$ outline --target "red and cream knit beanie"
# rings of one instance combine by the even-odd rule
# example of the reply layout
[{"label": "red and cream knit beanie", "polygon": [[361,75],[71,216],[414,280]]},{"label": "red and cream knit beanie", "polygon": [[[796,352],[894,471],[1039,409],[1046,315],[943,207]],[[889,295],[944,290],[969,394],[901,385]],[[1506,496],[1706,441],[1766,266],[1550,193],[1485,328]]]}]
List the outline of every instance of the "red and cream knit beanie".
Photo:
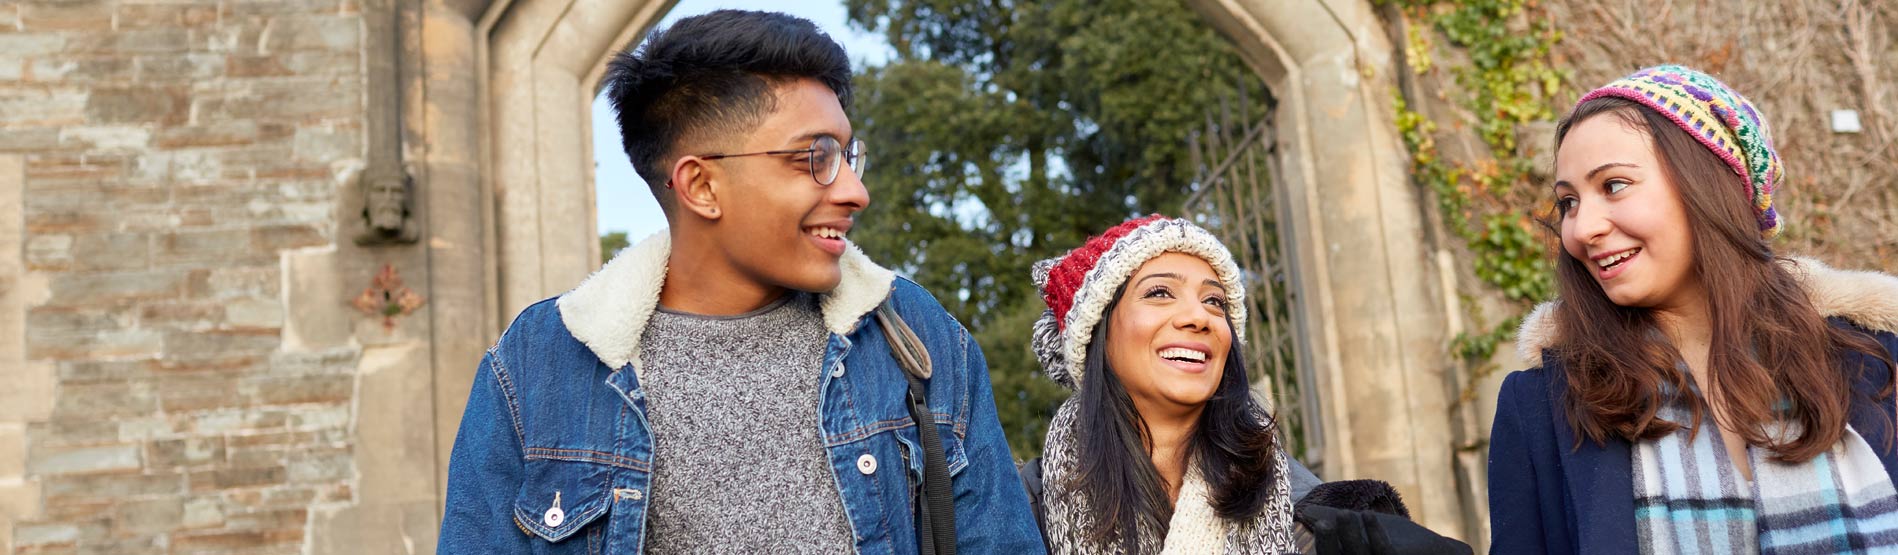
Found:
[{"label": "red and cream knit beanie", "polygon": [[1085,357],[1096,326],[1105,318],[1104,309],[1114,301],[1114,293],[1143,263],[1169,251],[1194,255],[1206,260],[1226,287],[1230,308],[1228,312],[1236,341],[1244,343],[1245,295],[1241,274],[1229,250],[1208,231],[1184,219],[1168,218],[1157,214],[1123,222],[1064,255],[1039,262],[1033,267],[1033,279],[1048,308],[1035,324],[1032,346],[1047,376],[1066,388],[1077,389],[1082,381]]}]

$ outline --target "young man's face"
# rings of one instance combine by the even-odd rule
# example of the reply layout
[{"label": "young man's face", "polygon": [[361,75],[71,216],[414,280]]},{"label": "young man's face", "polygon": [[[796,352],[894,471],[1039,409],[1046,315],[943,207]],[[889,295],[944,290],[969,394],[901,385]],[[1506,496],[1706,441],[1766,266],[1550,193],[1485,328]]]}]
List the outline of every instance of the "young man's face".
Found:
[{"label": "young man's face", "polygon": [[[710,232],[738,272],[760,284],[810,292],[826,292],[836,287],[842,277],[838,262],[846,246],[842,235],[851,228],[853,215],[869,205],[868,193],[856,172],[845,163],[829,185],[822,185],[812,176],[812,153],[727,158],[711,161],[713,179],[724,181],[719,202],[722,213]],[[854,133],[834,91],[813,79],[799,79],[776,86],[777,108],[751,134],[734,143],[736,153],[807,149],[817,138],[827,136],[848,147]]]}]

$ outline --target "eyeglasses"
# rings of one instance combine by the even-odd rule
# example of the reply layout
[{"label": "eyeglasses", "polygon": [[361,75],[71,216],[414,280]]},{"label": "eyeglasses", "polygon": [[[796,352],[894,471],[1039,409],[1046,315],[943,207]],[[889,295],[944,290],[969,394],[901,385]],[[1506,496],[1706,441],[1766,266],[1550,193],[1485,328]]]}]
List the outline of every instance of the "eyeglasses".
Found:
[{"label": "eyeglasses", "polygon": [[[700,155],[699,158],[707,160],[764,155],[786,155],[809,154],[809,170],[814,180],[821,186],[829,186],[837,179],[843,165],[847,164],[859,176],[865,168],[866,156],[864,142],[859,139],[852,139],[846,149],[835,137],[824,135],[815,139],[808,149],[780,150],[735,154],[712,154]],[[671,188],[671,183],[667,182],[667,187]]]}]

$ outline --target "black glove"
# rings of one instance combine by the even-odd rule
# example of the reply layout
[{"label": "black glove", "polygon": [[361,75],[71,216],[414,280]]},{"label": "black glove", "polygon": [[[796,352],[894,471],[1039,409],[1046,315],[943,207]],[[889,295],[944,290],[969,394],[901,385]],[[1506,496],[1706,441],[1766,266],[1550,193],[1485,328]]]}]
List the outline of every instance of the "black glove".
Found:
[{"label": "black glove", "polygon": [[1295,521],[1307,528],[1313,536],[1315,553],[1321,555],[1473,555],[1473,550],[1467,544],[1441,536],[1403,517],[1379,512],[1341,509],[1310,503],[1300,503],[1295,511]]}]

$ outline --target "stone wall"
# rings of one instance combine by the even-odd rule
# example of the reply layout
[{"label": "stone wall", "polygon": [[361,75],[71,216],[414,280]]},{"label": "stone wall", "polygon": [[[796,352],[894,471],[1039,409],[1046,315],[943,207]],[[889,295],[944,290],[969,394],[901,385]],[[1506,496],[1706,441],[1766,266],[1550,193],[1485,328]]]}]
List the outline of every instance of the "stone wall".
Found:
[{"label": "stone wall", "polygon": [[364,151],[363,17],[354,0],[172,0],[152,2],[82,1],[0,3],[0,385],[0,547],[20,553],[302,553],[313,540],[312,522],[360,499],[356,394],[365,349],[344,304],[368,275],[335,262],[348,193],[337,171]]}]

